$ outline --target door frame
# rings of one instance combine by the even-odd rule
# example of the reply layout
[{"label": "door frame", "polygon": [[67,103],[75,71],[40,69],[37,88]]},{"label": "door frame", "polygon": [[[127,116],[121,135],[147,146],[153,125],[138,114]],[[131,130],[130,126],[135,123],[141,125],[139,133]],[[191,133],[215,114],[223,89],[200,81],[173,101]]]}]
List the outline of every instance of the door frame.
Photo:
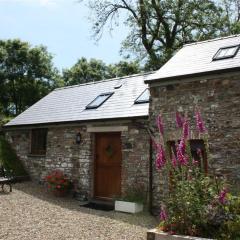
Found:
[{"label": "door frame", "polygon": [[96,159],[97,153],[96,155],[97,143],[97,135],[105,135],[118,134],[119,136],[120,143],[121,155],[121,162],[119,170],[120,172],[120,192],[122,192],[122,147],[121,132],[117,131],[112,131],[108,132],[95,132],[94,135],[94,155],[93,162],[94,160],[93,167],[93,189],[92,196],[95,200],[96,199],[107,201],[111,201],[114,199],[106,197],[102,197],[96,196],[95,192],[96,188],[96,176],[97,168]]}]

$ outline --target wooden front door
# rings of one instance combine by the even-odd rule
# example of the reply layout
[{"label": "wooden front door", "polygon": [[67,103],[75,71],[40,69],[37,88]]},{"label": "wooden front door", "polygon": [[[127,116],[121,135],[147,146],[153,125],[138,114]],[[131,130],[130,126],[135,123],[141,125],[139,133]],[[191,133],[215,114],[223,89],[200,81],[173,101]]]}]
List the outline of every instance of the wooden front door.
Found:
[{"label": "wooden front door", "polygon": [[95,194],[95,197],[99,198],[103,198],[110,199],[121,194],[121,162],[122,158],[121,143],[120,133],[97,133],[96,136],[95,162],[95,180],[94,178],[95,186],[94,190]]}]

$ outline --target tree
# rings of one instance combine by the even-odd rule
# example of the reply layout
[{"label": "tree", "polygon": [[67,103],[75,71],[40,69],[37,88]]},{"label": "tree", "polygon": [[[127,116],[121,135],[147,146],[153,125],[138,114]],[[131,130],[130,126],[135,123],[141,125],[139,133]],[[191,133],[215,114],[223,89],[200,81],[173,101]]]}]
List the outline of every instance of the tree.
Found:
[{"label": "tree", "polygon": [[130,33],[123,43],[123,50],[133,52],[137,55],[138,59],[147,61],[147,68],[157,69],[170,58],[175,51],[181,47],[184,43],[203,40],[229,34],[229,28],[231,29],[234,20],[229,21],[230,27],[227,28],[227,22],[231,16],[226,16],[226,10],[223,6],[222,1],[227,3],[235,1],[239,2],[239,0],[223,0],[221,1],[213,0],[139,0],[88,0],[89,6],[93,14],[93,24],[94,36],[98,39],[102,34],[105,26],[109,23],[112,30],[114,24],[118,24],[118,19],[119,15],[125,12],[126,20],[125,22],[130,29]]},{"label": "tree", "polygon": [[63,77],[65,84],[65,85],[69,86],[70,85],[79,84],[107,79],[111,78],[120,77],[133,74],[141,72],[140,71],[140,67],[138,63],[136,62],[131,62],[121,61],[118,63],[114,64],[106,65],[103,61],[95,59],[90,59],[89,61],[85,58],[80,58],[74,66],[69,69],[65,69],[63,72]]},{"label": "tree", "polygon": [[80,58],[74,66],[69,69],[65,69],[63,72],[63,78],[66,86],[67,85],[81,84],[83,83],[101,80],[108,77],[107,71],[107,67],[105,63],[102,62],[104,61],[94,59],[90,59],[89,61],[85,58]]},{"label": "tree", "polygon": [[0,40],[0,100],[3,110],[6,115],[17,115],[33,104],[48,93],[52,89],[59,85],[60,81],[57,70],[53,67],[51,54],[48,53],[45,47],[41,46],[35,47],[31,47],[28,42],[23,42],[17,39],[12,40],[5,40],[7,41]]},{"label": "tree", "polygon": [[118,63],[114,64],[110,64],[108,67],[108,69],[109,77],[113,78],[114,77],[121,77],[125,76],[139,73],[141,70],[139,63],[135,61],[129,62],[125,61],[121,61]]},{"label": "tree", "polygon": [[224,23],[223,26],[224,26],[222,31],[226,34],[224,35],[232,34],[236,34],[240,33],[240,0],[222,0],[223,11],[223,15],[222,18]]}]

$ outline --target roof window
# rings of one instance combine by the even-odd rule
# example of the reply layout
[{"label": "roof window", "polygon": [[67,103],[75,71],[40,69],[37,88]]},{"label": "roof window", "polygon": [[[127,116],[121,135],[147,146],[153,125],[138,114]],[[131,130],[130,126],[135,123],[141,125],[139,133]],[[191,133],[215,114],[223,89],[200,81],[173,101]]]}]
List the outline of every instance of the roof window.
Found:
[{"label": "roof window", "polygon": [[134,103],[137,104],[144,103],[148,103],[149,102],[150,92],[149,94],[149,89],[147,89],[149,88],[145,89],[135,101]]},{"label": "roof window", "polygon": [[240,45],[233,45],[235,46],[224,47],[219,49],[215,55],[213,56],[213,60],[219,60],[223,59],[232,58],[236,55],[239,49]]},{"label": "roof window", "polygon": [[111,93],[104,93],[99,95],[91,102],[86,106],[86,109],[94,109],[99,107],[109,98],[113,95],[113,92],[109,92]]}]

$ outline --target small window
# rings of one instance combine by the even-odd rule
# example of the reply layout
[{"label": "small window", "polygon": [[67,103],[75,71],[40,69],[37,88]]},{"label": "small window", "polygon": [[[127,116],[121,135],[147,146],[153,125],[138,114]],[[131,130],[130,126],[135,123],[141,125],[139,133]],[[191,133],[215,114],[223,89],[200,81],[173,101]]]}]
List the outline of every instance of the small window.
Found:
[{"label": "small window", "polygon": [[150,96],[149,89],[145,89],[141,94],[135,101],[134,103],[136,104],[143,103],[148,103],[149,101]]},{"label": "small window", "polygon": [[38,155],[45,155],[46,153],[47,133],[47,129],[33,129],[31,133],[31,154]]},{"label": "small window", "polygon": [[219,60],[223,59],[232,58],[236,55],[239,49],[240,45],[234,45],[236,46],[232,46],[221,48],[219,49],[215,55],[214,54],[213,60]]},{"label": "small window", "polygon": [[206,174],[208,171],[207,155],[205,147],[204,140],[198,139],[191,139],[190,142],[191,154],[193,158],[194,159],[199,162],[199,166]]},{"label": "small window", "polygon": [[97,108],[102,105],[105,101],[113,95],[113,93],[105,93],[101,94],[98,96],[90,103],[86,106],[86,109],[93,109]]},{"label": "small window", "polygon": [[[193,159],[199,162],[199,164],[198,164],[200,168],[203,172],[207,173],[208,171],[207,155],[205,146],[204,141],[205,140],[199,139],[190,139],[189,141],[190,145],[191,153]],[[168,145],[170,155],[171,157],[173,152],[175,156],[177,155],[175,141],[168,141],[167,143]],[[178,142],[180,142],[179,140]],[[201,154],[201,158],[200,156]]]}]

